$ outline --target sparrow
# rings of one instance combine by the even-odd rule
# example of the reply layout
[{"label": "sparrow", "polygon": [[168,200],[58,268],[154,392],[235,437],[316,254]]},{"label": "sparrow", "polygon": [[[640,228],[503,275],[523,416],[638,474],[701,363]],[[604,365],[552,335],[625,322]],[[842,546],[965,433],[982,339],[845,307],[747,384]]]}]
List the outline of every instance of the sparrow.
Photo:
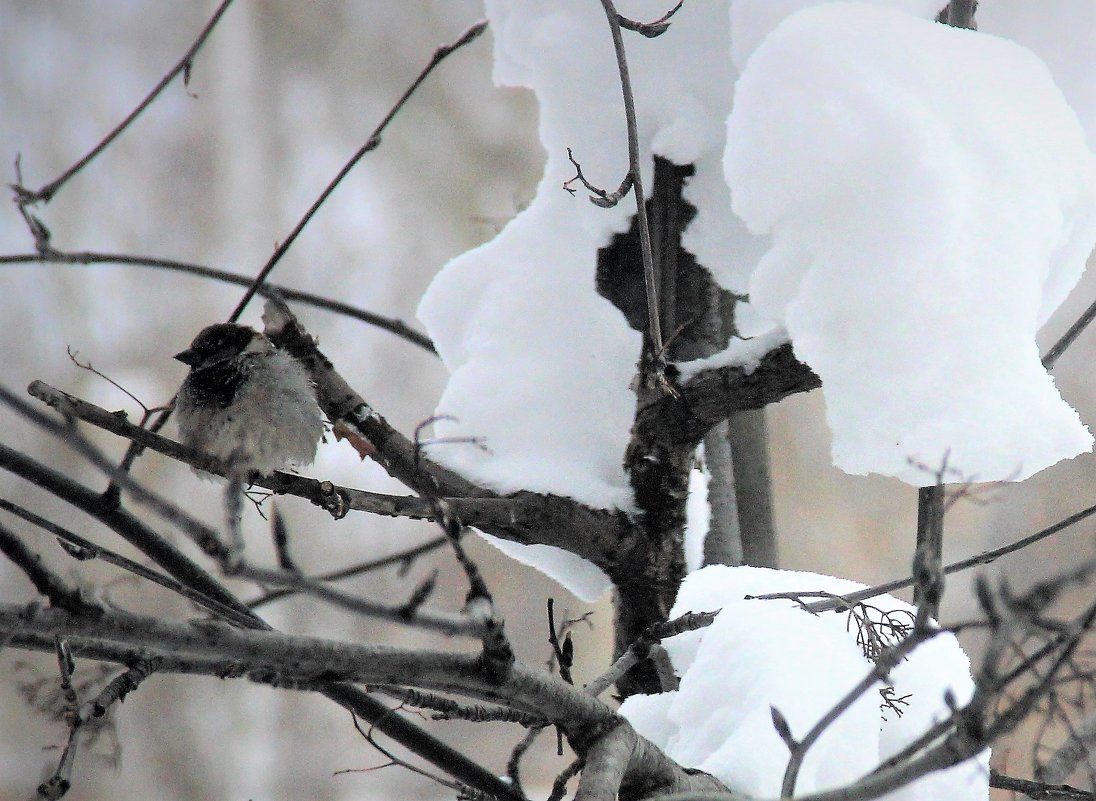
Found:
[{"label": "sparrow", "polygon": [[324,429],[314,387],[301,363],[275,346],[264,334],[244,325],[221,323],[203,328],[188,348],[173,357],[191,367],[176,396],[175,412],[180,441],[223,462],[234,475],[245,477],[252,472],[266,475],[277,470],[312,463]]}]

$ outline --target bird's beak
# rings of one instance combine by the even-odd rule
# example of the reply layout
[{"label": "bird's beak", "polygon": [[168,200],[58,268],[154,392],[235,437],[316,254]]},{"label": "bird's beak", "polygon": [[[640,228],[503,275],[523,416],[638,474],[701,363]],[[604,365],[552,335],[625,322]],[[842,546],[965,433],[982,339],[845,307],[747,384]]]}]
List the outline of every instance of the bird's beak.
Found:
[{"label": "bird's beak", "polygon": [[201,357],[191,349],[187,349],[175,355],[173,358],[188,365],[193,367],[198,365],[201,361]]}]

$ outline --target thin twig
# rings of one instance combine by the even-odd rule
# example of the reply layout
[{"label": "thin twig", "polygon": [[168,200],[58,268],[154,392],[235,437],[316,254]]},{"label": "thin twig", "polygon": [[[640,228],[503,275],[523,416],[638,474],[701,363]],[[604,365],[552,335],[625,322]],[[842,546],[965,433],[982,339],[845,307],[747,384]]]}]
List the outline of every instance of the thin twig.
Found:
[{"label": "thin twig", "polygon": [[573,196],[576,191],[573,187],[574,182],[579,181],[593,196],[589,198],[592,203],[602,208],[612,208],[625,196],[632,187],[634,179],[632,173],[628,171],[617,190],[611,193],[593,184],[586,179],[580,164],[574,157],[572,149],[568,146],[567,151],[568,158],[576,169],[576,175],[563,183],[563,189]]},{"label": "thin twig", "polygon": [[71,586],[43,564],[41,556],[33,551],[12,531],[0,523],[0,552],[19,568],[32,583],[37,591],[48,599],[51,605],[68,611],[75,615],[89,615],[103,612],[100,607],[85,600],[79,590]]},{"label": "thin twig", "polygon": [[601,0],[612,36],[624,102],[627,128],[629,157],[629,170],[632,180],[632,188],[636,199],[638,228],[648,306],[649,334],[653,352],[657,360],[664,360],[658,292],[658,274],[654,259],[639,160],[638,129],[633,95],[620,24],[620,16],[611,0]]},{"label": "thin twig", "polygon": [[832,723],[878,682],[885,679],[891,670],[909,654],[923,643],[940,633],[940,629],[919,625],[904,640],[882,652],[865,677],[849,691],[798,741],[791,740],[790,730],[787,741],[791,751],[788,764],[782,781],[781,798],[792,798],[799,770],[810,748]]},{"label": "thin twig", "polygon": [[64,184],[105,150],[162,92],[181,72],[186,83],[195,57],[233,0],[223,0],[210,19],[181,59],[157,84],[145,98],[103,139],[90,151],[57,178],[36,191],[27,190],[19,184],[13,187],[17,195],[17,201],[21,208],[41,201],[48,202]]},{"label": "thin twig", "polygon": [[666,32],[670,26],[669,20],[679,11],[684,4],[684,0],[680,0],[677,4],[659,19],[648,23],[637,22],[618,14],[618,20],[621,27],[649,38],[654,38]]},{"label": "thin twig", "polygon": [[572,763],[559,774],[553,782],[552,789],[546,801],[561,801],[566,793],[566,787],[567,783],[581,772],[585,766],[585,760],[581,757],[575,759]]},{"label": "thin twig", "polygon": [[180,595],[213,614],[237,625],[251,628],[254,624],[254,619],[172,578],[163,575],[97,544],[47,520],[24,508],[0,497],[0,508],[41,528],[57,538],[61,546],[69,556],[81,561],[96,559],[112,564]]},{"label": "thin twig", "polygon": [[548,632],[549,643],[553,650],[560,677],[569,684],[574,684],[571,672],[574,654],[573,649],[573,642],[568,631],[562,645],[559,640],[559,636],[563,631],[563,623],[558,630],[555,623],[554,608],[554,598],[549,598],[547,602]]},{"label": "thin twig", "polygon": [[253,281],[229,317],[229,322],[235,322],[274,268],[295,241],[298,236],[314,215],[345,177],[367,153],[378,147],[381,141],[381,134],[415,91],[441,61],[449,55],[477,38],[487,28],[487,21],[483,20],[470,27],[461,37],[451,44],[438,48],[427,65],[419,74],[370,135],[364,144],[344,165],[306,212],[284,241],[280,243]]},{"label": "thin twig", "polygon": [[[390,763],[378,767],[397,766],[428,779],[459,794],[463,787],[458,783],[445,779],[438,775],[430,772],[400,758],[379,743],[374,735],[375,729],[380,721],[372,721],[368,731],[363,730],[356,716],[352,713],[354,727],[365,740],[376,750],[388,759]],[[336,775],[355,771],[349,770],[336,771]],[[392,710],[390,714],[395,715],[398,710]],[[373,770],[376,768],[370,768],[366,770]]]},{"label": "thin twig", "polygon": [[629,646],[606,672],[589,683],[585,687],[585,691],[596,697],[610,687],[634,666],[647,656],[652,646],[664,639],[678,634],[703,628],[710,625],[718,614],[718,610],[713,612],[689,612],[669,621],[651,626]]},{"label": "thin twig", "polygon": [[[1049,537],[1091,516],[1096,513],[1095,504],[1035,533],[1009,544],[950,564],[943,567],[943,574],[948,575],[992,562],[1002,557],[1020,550]],[[843,603],[860,601],[886,593],[890,593],[914,585],[913,577],[908,577],[843,595],[841,601],[826,600],[804,606],[808,611],[817,612],[831,611],[842,608]],[[773,596],[765,595],[758,598],[768,598]]]},{"label": "thin twig", "polygon": [[242,563],[234,571],[234,577],[249,579],[260,583],[290,588],[341,608],[355,613],[452,635],[482,637],[484,628],[482,623],[466,616],[411,608],[406,605],[386,605],[346,593],[328,586],[323,583],[295,573],[268,569]]},{"label": "thin twig", "polygon": [[[72,772],[79,742],[87,724],[104,716],[112,704],[123,699],[128,693],[136,688],[158,668],[159,659],[139,659],[136,664],[116,677],[93,699],[79,706],[71,716],[69,737],[57,767],[53,774],[38,787],[39,798],[52,800],[62,798],[71,788]],[[62,660],[60,664],[62,685],[71,684],[72,662]]]},{"label": "thin twig", "polygon": [[[409,565],[418,557],[435,550],[448,543],[447,537],[437,537],[413,548],[380,559],[374,560],[316,576],[316,580],[327,582],[353,577],[396,564]],[[290,587],[266,593],[248,604],[251,609],[255,609],[263,605],[298,592]]]},{"label": "thin twig", "polygon": [[544,726],[530,727],[523,737],[513,748],[507,761],[506,774],[512,784],[522,795],[527,795],[521,779],[521,760],[535,741],[544,730]]},{"label": "thin twig", "polygon": [[[160,268],[247,287],[253,283],[254,278],[195,264],[169,259],[88,251],[66,252],[52,250],[46,253],[0,255],[0,265],[38,263],[82,265],[111,264]],[[256,292],[263,297],[278,296],[285,300],[323,309],[355,319],[389,332],[436,355],[436,351],[429,337],[411,328],[401,320],[374,313],[343,302],[281,285],[265,282]]]},{"label": "thin twig", "polygon": [[1096,317],[1096,302],[1095,300],[1054,344],[1042,358],[1042,365],[1048,371],[1052,369],[1060,357],[1074,342]]}]

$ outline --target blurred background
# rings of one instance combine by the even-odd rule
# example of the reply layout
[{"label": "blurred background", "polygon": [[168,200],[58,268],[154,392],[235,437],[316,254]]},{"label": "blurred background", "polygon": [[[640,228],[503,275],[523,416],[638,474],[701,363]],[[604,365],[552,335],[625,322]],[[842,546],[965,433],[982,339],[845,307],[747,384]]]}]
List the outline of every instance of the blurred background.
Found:
[{"label": "blurred background", "polygon": [[[199,55],[187,89],[177,81],[109,150],[36,211],[52,231],[55,248],[165,257],[253,275],[441,44],[452,41],[483,14],[475,0],[298,3],[291,0],[237,0]],[[417,328],[413,310],[428,283],[448,259],[490,238],[533,194],[543,160],[532,95],[491,85],[491,32],[444,62],[391,125],[381,145],[344,181],[276,269],[272,280],[405,320]],[[439,797],[444,790],[399,768],[335,775],[385,764],[355,731],[346,712],[318,697],[211,679],[157,675],[116,709],[114,731],[78,757],[72,798],[310,798]],[[25,186],[36,188],[54,179],[120,121],[187,49],[216,4],[13,0],[0,8],[0,161],[10,182],[19,156]],[[127,396],[69,360],[66,347],[152,406],[169,401],[186,368],[171,359],[204,325],[227,318],[242,290],[176,273],[133,266],[28,265],[0,265],[0,384],[18,391],[37,378],[106,407],[141,413]],[[770,408],[777,521],[783,566],[844,576],[869,584],[909,574],[917,491],[890,479],[849,477],[831,468],[821,396],[815,392]],[[297,313],[347,379],[398,428],[407,433],[433,412],[446,372],[433,356],[391,335],[342,317],[298,305]],[[1047,470],[1023,484],[987,489],[948,513],[945,558],[953,561],[1031,533],[1093,502],[1092,455]],[[608,601],[585,605],[548,580],[478,542],[471,547],[501,605],[520,658],[534,664],[547,660],[545,602],[551,596],[566,616],[594,615],[575,629],[578,682],[594,677],[608,664],[612,613]],[[6,650],[0,657],[0,799],[26,799],[55,766],[67,729],[28,703],[57,684],[54,660]],[[303,501],[283,499],[296,559],[310,573],[383,556],[437,535],[431,525],[353,515],[338,522]],[[285,630],[396,644],[470,648],[331,611],[305,599],[267,606],[269,622]],[[411,564],[406,576],[394,567],[345,586],[374,599],[402,599],[436,567],[444,576],[434,604],[458,609],[465,589],[447,552]],[[1091,552],[1093,525],[1086,524],[987,568],[1021,585]],[[164,457],[149,453],[139,462],[135,476],[183,497],[204,520],[220,521],[220,491]],[[2,440],[98,489],[104,482],[63,447],[0,407]],[[19,479],[0,473],[0,493],[122,553],[133,554],[108,531]],[[444,722],[430,727],[499,774],[520,729]],[[370,490],[402,493],[403,489],[344,445],[328,445],[307,474]],[[160,613],[186,614],[179,600],[110,570],[80,565],[103,599]],[[1089,424],[1096,423],[1091,336],[1085,336],[1059,363],[1055,373],[1063,394]],[[545,785],[567,763],[546,733],[527,759],[527,774]],[[33,243],[13,206],[0,215],[0,254],[31,254]],[[1096,294],[1091,273],[1044,331],[1046,348]],[[973,611],[968,574],[951,577],[943,618],[960,619]],[[34,595],[22,574],[0,560],[0,601],[27,601]],[[66,575],[75,567],[40,531],[16,527]],[[1024,776],[1028,763],[1023,741],[994,755],[1000,768]],[[264,522],[252,512],[247,521],[251,556],[271,556]],[[121,455],[123,442],[95,434],[104,450]],[[261,304],[253,303],[242,321],[257,325]]]}]

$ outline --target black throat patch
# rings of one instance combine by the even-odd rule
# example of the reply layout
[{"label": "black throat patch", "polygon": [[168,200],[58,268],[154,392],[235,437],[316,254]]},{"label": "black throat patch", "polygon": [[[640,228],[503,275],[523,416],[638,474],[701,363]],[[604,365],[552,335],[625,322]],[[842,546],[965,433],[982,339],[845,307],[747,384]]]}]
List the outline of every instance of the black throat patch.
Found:
[{"label": "black throat patch", "polygon": [[190,379],[190,386],[196,405],[224,408],[232,403],[240,387],[247,378],[248,374],[254,366],[254,360],[246,357],[236,357],[219,361],[193,370]]}]

